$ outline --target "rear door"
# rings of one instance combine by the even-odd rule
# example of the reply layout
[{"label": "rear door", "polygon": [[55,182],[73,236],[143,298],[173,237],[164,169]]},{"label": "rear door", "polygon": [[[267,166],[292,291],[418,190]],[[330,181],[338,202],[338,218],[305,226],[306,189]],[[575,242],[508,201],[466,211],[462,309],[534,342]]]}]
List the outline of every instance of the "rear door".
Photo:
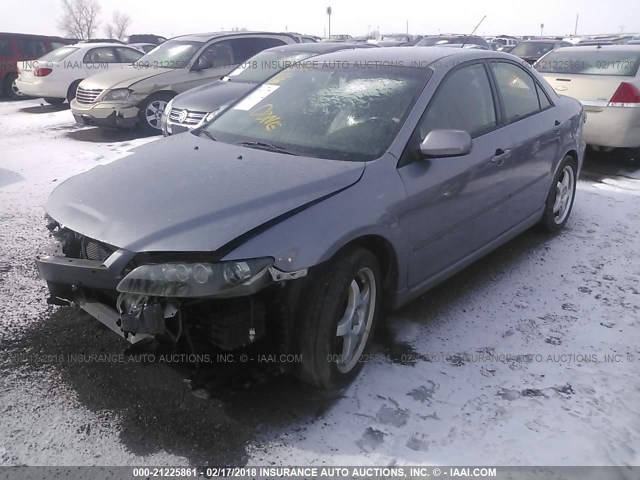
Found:
[{"label": "rear door", "polygon": [[[450,266],[482,247],[510,228],[505,212],[507,199],[510,192],[508,173],[511,141],[499,128],[499,114],[489,77],[488,67],[483,61],[457,66],[442,81],[426,109],[401,158],[398,171],[405,185],[407,193],[406,215],[403,219],[410,234],[412,253],[409,269],[409,283],[411,288],[416,288],[445,271]],[[472,153],[458,157],[424,159],[419,153],[419,145],[429,132],[436,129],[457,129],[467,131],[473,138]]]},{"label": "rear door", "polygon": [[516,224],[526,219],[541,208],[548,192],[549,178],[553,163],[557,159],[562,130],[571,127],[563,124],[560,114],[537,81],[527,70],[515,62],[505,61],[491,61],[491,70],[496,86],[501,108],[503,125],[502,130],[512,141],[511,156],[508,164],[511,190],[509,201],[510,208],[506,211],[511,223]]}]

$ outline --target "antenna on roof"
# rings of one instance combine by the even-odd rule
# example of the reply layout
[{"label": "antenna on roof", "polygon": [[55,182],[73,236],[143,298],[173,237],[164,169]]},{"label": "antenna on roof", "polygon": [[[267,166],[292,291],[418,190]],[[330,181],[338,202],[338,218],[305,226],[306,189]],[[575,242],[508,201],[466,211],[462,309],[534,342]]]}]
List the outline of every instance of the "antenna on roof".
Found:
[{"label": "antenna on roof", "polygon": [[483,22],[485,19],[487,15],[484,15],[480,21],[475,27],[471,33],[470,35],[465,36],[465,40],[461,48],[464,48],[470,36],[472,36]]}]

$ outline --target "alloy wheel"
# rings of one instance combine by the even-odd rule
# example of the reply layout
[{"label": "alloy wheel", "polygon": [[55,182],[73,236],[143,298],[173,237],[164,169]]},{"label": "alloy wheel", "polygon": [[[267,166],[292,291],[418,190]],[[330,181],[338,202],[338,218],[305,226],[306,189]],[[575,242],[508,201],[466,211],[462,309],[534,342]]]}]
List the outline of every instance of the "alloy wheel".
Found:
[{"label": "alloy wheel", "polygon": [[570,210],[571,203],[576,185],[574,170],[570,165],[565,166],[559,179],[556,185],[556,195],[553,207],[553,217],[556,224],[561,224],[566,218]]},{"label": "alloy wheel", "polygon": [[357,363],[367,343],[375,312],[377,290],[375,274],[369,267],[362,267],[357,273],[348,288],[347,304],[344,312],[337,325],[336,337],[342,340],[342,348],[338,351],[340,355],[336,367],[342,373],[349,373]]},{"label": "alloy wheel", "polygon": [[155,129],[161,129],[161,121],[162,115],[167,104],[167,102],[163,100],[154,100],[147,105],[145,111],[145,118],[148,125]]}]

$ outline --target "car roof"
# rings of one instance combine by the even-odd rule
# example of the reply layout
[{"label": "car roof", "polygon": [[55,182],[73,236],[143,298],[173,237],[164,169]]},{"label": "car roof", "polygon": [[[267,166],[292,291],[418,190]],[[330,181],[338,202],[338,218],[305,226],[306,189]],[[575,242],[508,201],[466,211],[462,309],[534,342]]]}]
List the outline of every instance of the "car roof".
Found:
[{"label": "car roof", "polygon": [[560,49],[563,52],[573,52],[596,51],[613,51],[640,52],[640,45],[619,44],[621,45],[612,44],[614,45],[579,45],[567,47]]},{"label": "car roof", "polygon": [[219,37],[249,35],[277,35],[293,37],[293,35],[289,33],[275,32],[251,31],[234,31],[228,32],[222,31],[220,32],[196,33],[178,36],[172,38],[169,40],[199,41],[205,42]]},{"label": "car roof", "polygon": [[302,52],[321,54],[330,53],[346,49],[378,48],[377,45],[358,43],[319,43],[303,43],[284,45],[270,48],[264,51],[279,51],[304,53]]},{"label": "car roof", "polygon": [[113,42],[99,42],[95,43],[79,42],[79,43],[68,45],[64,45],[68,47],[83,48],[109,47],[128,47],[132,49],[136,49],[128,44],[117,43]]},{"label": "car roof", "polygon": [[60,40],[66,41],[67,39],[63,37],[57,36],[34,34],[15,33],[11,32],[0,32],[0,35],[7,36],[11,36],[28,38],[28,37],[41,39]]},{"label": "car roof", "polygon": [[413,65],[422,67],[447,57],[455,59],[456,63],[469,60],[484,58],[494,58],[513,59],[513,55],[489,50],[458,48],[435,47],[393,47],[350,49],[322,55],[321,59],[328,62],[332,61],[349,62],[375,62],[383,65],[387,62],[391,67],[400,65],[409,67]]},{"label": "car roof", "polygon": [[561,42],[564,40],[552,39],[554,38],[549,38],[547,39],[533,39],[523,40],[519,43],[556,43]]}]

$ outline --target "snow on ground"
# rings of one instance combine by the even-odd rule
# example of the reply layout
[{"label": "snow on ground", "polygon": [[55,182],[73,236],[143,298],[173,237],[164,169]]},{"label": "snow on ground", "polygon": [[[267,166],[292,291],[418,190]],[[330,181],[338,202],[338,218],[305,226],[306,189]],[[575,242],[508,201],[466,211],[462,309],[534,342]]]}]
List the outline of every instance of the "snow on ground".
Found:
[{"label": "snow on ground", "polygon": [[390,314],[359,379],[338,398],[326,398],[281,377],[262,385],[206,399],[192,396],[179,371],[160,364],[116,364],[71,365],[33,356],[76,353],[121,353],[125,344],[90,318],[71,309],[46,306],[44,283],[38,279],[32,258],[47,240],[41,205],[52,189],[67,177],[110,160],[153,138],[138,139],[134,134],[76,127],[67,108],[42,106],[38,100],[0,103],[0,350],[0,464],[58,465],[209,464],[361,464],[640,465],[640,247],[640,197],[639,162],[626,159],[622,176],[611,170],[607,155],[589,159],[585,180],[581,181],[572,217],[565,231],[552,239],[529,231],[401,310]]}]

